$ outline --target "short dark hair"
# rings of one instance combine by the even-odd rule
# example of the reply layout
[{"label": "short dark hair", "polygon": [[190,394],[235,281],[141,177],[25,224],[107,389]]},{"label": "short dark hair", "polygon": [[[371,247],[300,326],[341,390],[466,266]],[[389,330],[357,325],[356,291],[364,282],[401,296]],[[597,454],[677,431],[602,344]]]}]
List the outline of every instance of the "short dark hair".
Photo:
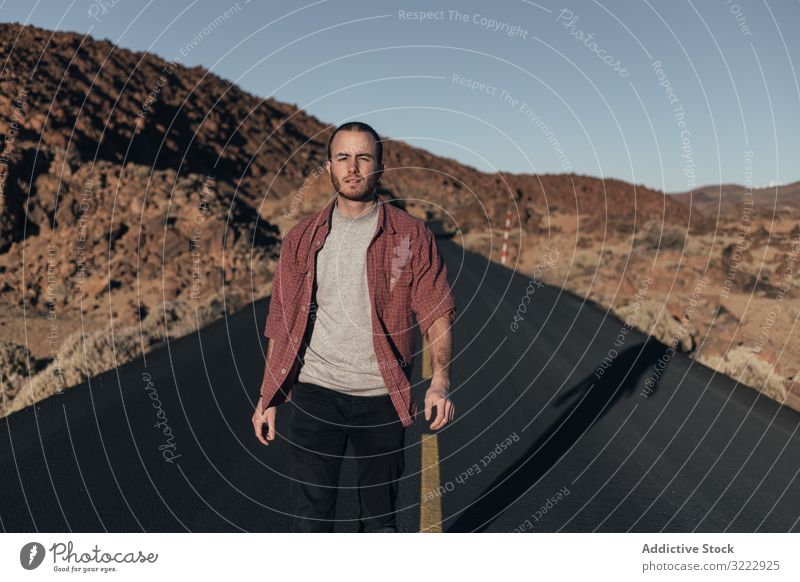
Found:
[{"label": "short dark hair", "polygon": [[378,166],[382,163],[383,148],[381,139],[377,132],[369,125],[365,123],[356,121],[351,121],[338,126],[331,136],[328,143],[327,150],[328,159],[331,160],[331,145],[336,134],[341,131],[359,131],[371,134],[376,142],[377,155],[376,156]]}]

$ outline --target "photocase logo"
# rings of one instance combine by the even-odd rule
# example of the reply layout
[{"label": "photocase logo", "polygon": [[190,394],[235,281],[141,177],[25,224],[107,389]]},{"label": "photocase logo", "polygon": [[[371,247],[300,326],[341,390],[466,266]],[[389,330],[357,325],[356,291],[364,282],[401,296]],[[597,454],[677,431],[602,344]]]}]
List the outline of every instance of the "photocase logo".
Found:
[{"label": "photocase logo", "polygon": [[20,562],[23,568],[27,570],[34,570],[43,562],[46,553],[43,545],[37,542],[29,542],[23,546],[20,552]]},{"label": "photocase logo", "polygon": [[400,276],[403,268],[407,263],[411,257],[410,244],[410,238],[408,234],[401,237],[399,244],[394,247],[393,251],[393,255],[391,263],[391,268],[390,291],[392,290]]}]

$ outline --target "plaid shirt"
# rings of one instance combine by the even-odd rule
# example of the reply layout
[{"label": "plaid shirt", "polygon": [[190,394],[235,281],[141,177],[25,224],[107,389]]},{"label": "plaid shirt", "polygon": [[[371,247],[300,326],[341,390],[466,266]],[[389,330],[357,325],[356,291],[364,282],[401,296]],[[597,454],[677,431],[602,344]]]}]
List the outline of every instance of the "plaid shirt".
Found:
[{"label": "plaid shirt", "polygon": [[[421,333],[425,335],[432,322],[447,314],[451,322],[455,319],[456,309],[444,262],[440,258],[433,233],[424,222],[378,198],[378,227],[366,253],[366,265],[373,330],[373,345],[382,377],[403,426],[411,425],[418,410],[411,391],[410,378],[413,361],[414,339],[411,312],[415,314]],[[316,265],[316,254],[323,246],[330,228],[331,215],[336,197],[323,210],[301,220],[285,235],[274,280],[264,335],[273,341],[272,355],[266,363],[261,389],[262,410],[291,400],[291,388],[296,384],[300,366],[299,350],[306,338],[311,308]]]}]

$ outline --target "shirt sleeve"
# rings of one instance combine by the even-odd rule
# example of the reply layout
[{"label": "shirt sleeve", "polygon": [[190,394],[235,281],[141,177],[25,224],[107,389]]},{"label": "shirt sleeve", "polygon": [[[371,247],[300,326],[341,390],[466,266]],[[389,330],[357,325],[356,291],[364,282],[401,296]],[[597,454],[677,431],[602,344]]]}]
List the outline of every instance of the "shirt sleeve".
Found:
[{"label": "shirt sleeve", "polygon": [[423,224],[422,234],[414,252],[412,256],[412,263],[413,275],[411,293],[411,306],[417,320],[421,333],[425,336],[431,324],[444,315],[448,315],[451,322],[455,321],[456,307],[451,288],[447,279],[447,269],[439,254],[434,235],[430,228]]},{"label": "shirt sleeve", "polygon": [[265,337],[276,338],[282,332],[285,336],[286,322],[285,324],[283,302],[285,290],[282,281],[283,278],[281,274],[288,267],[291,255],[289,251],[290,242],[288,238],[284,237],[281,247],[280,255],[273,279],[273,283],[264,333]]}]

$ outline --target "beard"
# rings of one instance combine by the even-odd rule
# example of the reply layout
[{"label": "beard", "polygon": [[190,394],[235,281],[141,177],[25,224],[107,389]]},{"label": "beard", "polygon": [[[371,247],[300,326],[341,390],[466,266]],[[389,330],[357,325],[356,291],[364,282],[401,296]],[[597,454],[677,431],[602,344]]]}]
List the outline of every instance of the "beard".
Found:
[{"label": "beard", "polygon": [[356,201],[365,201],[370,200],[380,177],[377,173],[366,176],[361,176],[361,181],[353,185],[350,185],[339,181],[335,175],[331,175],[331,182],[336,192],[340,195],[349,200]]}]

